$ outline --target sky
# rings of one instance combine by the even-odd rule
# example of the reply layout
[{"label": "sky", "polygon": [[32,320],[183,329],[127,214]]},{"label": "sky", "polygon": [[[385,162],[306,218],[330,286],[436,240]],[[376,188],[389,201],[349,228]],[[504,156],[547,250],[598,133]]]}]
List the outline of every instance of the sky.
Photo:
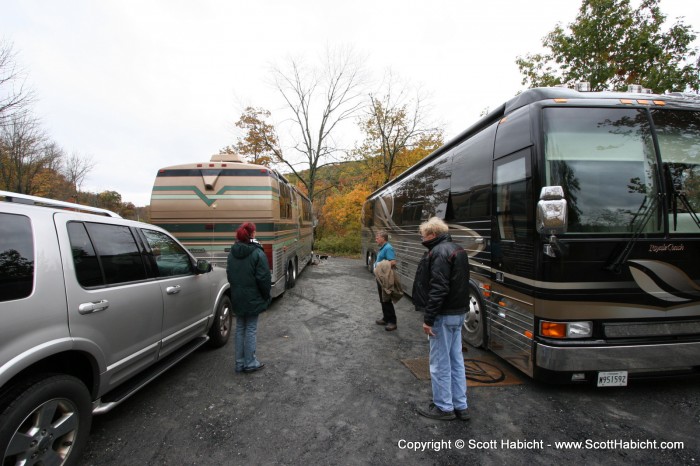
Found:
[{"label": "sky", "polygon": [[[271,80],[271,67],[283,67],[291,58],[314,66],[328,48],[349,47],[363,60],[369,90],[389,71],[427,96],[429,117],[444,128],[447,141],[474,123],[485,109],[493,109],[524,89],[515,58],[542,51],[542,39],[559,23],[565,26],[575,20],[581,2],[573,0],[432,0],[357,0],[339,4],[324,0],[99,0],[3,0],[0,10],[0,40],[12,45],[17,65],[26,72],[26,82],[38,98],[32,109],[48,136],[68,153],[91,159],[94,166],[81,187],[91,192],[117,191],[125,202],[147,206],[157,170],[166,166],[205,161],[242,135],[234,125],[247,105],[271,110],[273,122],[283,125],[286,118],[284,102]],[[669,26],[679,17],[700,32],[700,9],[686,0],[661,0],[660,5]],[[345,145],[352,145],[357,128],[353,123],[342,129]]]}]

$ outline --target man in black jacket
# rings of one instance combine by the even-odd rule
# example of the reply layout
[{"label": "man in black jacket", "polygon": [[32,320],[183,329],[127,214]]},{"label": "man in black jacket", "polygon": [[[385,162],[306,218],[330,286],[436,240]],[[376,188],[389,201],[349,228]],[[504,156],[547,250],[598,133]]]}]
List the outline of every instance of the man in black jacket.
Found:
[{"label": "man in black jacket", "polygon": [[428,418],[446,420],[453,419],[468,420],[465,373],[462,346],[461,330],[466,316],[469,297],[469,270],[467,253],[462,247],[453,242],[448,232],[448,226],[440,218],[434,217],[419,226],[424,246],[428,248],[417,268],[412,297],[417,310],[424,312],[423,330],[429,336],[430,346],[430,367],[433,401],[426,409],[418,409],[418,413]]}]

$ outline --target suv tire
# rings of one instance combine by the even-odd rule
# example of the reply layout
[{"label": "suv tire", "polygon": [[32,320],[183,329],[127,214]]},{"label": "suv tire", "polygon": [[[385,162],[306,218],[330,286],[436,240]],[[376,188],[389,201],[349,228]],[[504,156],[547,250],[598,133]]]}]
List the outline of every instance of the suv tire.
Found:
[{"label": "suv tire", "polygon": [[215,321],[209,331],[209,346],[213,348],[219,348],[225,345],[229,339],[232,322],[232,306],[230,298],[226,295],[223,295],[219,303],[214,317]]},{"label": "suv tire", "polygon": [[[1,454],[2,464],[23,464],[25,460],[30,464],[75,464],[79,459],[88,438],[92,417],[91,397],[85,385],[78,379],[72,376],[44,374],[30,379],[11,390],[0,401],[0,446],[8,446]],[[26,444],[27,437],[33,439]]]}]

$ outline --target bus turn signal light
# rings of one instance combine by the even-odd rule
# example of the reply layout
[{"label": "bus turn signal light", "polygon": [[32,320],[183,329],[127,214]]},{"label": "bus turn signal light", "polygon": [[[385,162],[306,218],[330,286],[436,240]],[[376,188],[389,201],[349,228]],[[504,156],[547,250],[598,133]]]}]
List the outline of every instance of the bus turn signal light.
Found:
[{"label": "bus turn signal light", "polygon": [[541,334],[546,337],[553,338],[566,338],[566,325],[562,323],[550,322],[541,322]]},{"label": "bus turn signal light", "polygon": [[592,337],[593,331],[593,325],[591,321],[559,322],[540,321],[540,334],[545,337],[554,338],[588,338]]}]

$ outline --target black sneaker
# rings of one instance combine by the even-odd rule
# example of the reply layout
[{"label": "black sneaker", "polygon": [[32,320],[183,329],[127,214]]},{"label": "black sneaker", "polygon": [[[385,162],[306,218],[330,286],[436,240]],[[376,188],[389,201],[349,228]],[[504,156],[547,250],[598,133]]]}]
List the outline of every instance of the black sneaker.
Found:
[{"label": "black sneaker", "polygon": [[458,420],[467,421],[470,419],[469,412],[468,414],[468,409],[461,410],[455,409],[454,412]]},{"label": "black sneaker", "polygon": [[382,319],[378,319],[374,322],[378,325],[382,325],[383,326],[387,325],[387,322]]},{"label": "black sneaker", "polygon": [[427,410],[419,408],[417,410],[419,414],[425,417],[433,419],[442,420],[452,420],[456,418],[454,410],[449,412],[443,411],[439,408],[433,403],[430,403]]},{"label": "black sneaker", "polygon": [[261,363],[259,366],[248,368],[244,368],[243,371],[245,373],[252,373],[260,370],[264,368],[265,367],[265,363]]}]

